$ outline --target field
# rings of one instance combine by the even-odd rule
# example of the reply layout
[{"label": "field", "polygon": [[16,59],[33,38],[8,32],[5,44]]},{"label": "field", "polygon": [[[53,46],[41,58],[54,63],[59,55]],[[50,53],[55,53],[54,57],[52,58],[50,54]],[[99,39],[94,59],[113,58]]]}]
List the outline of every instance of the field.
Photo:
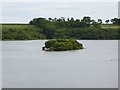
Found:
[{"label": "field", "polygon": [[21,40],[35,39],[44,38],[44,37],[41,33],[41,29],[33,25],[25,24],[3,24],[2,27],[2,39],[4,40],[8,39],[15,40],[20,40],[23,39]]},{"label": "field", "polygon": [[110,24],[108,25],[105,24],[101,25],[101,28],[109,28],[116,29],[120,26]]},{"label": "field", "polygon": [[[25,24],[2,24],[2,28],[5,29],[10,29],[23,30],[39,30],[41,29],[33,25]],[[109,24],[111,25],[106,24],[108,25],[104,24],[100,26],[102,27],[100,28],[109,28],[116,29],[120,26]],[[1,26],[1,25],[0,24],[0,26]]]},{"label": "field", "polygon": [[33,25],[25,24],[3,24],[2,27],[4,29],[9,29],[22,30],[39,30],[41,29]]}]

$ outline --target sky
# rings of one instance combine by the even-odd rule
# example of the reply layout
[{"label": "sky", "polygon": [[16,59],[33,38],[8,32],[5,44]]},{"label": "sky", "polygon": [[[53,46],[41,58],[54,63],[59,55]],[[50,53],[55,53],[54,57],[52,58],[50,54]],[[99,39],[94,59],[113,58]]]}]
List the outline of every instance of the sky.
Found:
[{"label": "sky", "polygon": [[103,21],[103,22],[108,19],[111,19],[115,17],[118,17],[118,2],[2,2],[2,23],[27,23],[34,18],[42,17],[47,18],[51,17],[54,18],[58,18],[63,17],[68,18],[72,17],[77,19],[81,19],[85,16],[89,16],[93,19],[97,20],[98,19],[102,19]]},{"label": "sky", "polygon": [[118,2],[120,0],[0,0],[0,2]]}]

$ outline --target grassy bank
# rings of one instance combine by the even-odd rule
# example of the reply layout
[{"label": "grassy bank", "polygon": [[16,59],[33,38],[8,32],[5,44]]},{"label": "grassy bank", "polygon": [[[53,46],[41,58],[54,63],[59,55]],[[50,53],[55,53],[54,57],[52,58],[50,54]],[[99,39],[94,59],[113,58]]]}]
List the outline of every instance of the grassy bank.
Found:
[{"label": "grassy bank", "polygon": [[29,40],[46,39],[50,39],[47,37],[56,38],[71,38],[80,39],[97,40],[95,39],[99,40],[103,40],[114,39],[114,40],[119,38],[118,32],[119,30],[118,31],[118,26],[112,25],[101,25],[101,28],[89,28],[91,27],[87,28],[58,28],[54,30],[50,29],[45,29],[45,30],[36,26],[27,24],[2,24],[2,40]]},{"label": "grassy bank", "polygon": [[2,39],[5,40],[30,40],[39,39],[43,39],[46,38],[42,35],[41,31],[42,33],[42,29],[39,28],[33,25],[25,24],[3,24],[2,27]]},{"label": "grassy bank", "polygon": [[101,28],[111,28],[116,30],[116,28],[117,30],[119,26],[120,28],[120,26],[111,24],[105,25],[107,24],[103,24],[102,26],[101,24]]}]

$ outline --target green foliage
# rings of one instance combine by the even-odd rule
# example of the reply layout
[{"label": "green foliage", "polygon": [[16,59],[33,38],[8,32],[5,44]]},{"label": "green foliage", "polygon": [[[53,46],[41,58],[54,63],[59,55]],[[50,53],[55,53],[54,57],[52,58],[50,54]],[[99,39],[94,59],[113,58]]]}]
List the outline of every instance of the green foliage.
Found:
[{"label": "green foliage", "polygon": [[111,19],[111,22],[115,25],[120,25],[120,18],[113,18],[115,19]]},{"label": "green foliage", "polygon": [[93,40],[104,40],[113,39],[115,39],[113,40],[118,39],[118,31],[120,30],[111,28],[110,30],[110,28],[106,29],[108,28],[102,29],[104,28],[98,28],[92,27],[90,28],[76,28],[66,29],[68,28],[64,29],[58,30],[54,33],[53,38],[63,38],[67,39],[72,38],[78,39],[82,39],[86,40],[84,39]]},{"label": "green foliage", "polygon": [[45,18],[34,18],[33,20],[29,22],[29,24],[34,25],[35,25],[41,28],[45,28],[48,22]]},{"label": "green foliage", "polygon": [[52,39],[54,33],[56,29],[56,26],[54,24],[50,23],[49,24],[48,23],[44,29],[43,28],[43,33],[46,37],[48,39]]},{"label": "green foliage", "polygon": [[50,40],[45,42],[45,48],[49,51],[60,51],[73,50],[83,49],[83,45],[75,40],[73,39],[67,39],[69,40],[65,39],[58,39],[54,40]]},{"label": "green foliage", "polygon": [[[106,24],[102,24],[102,19],[98,19],[97,23],[95,20],[91,20],[91,17],[87,16],[85,17],[84,17],[80,20],[81,19],[68,18],[66,21],[64,17],[58,18],[51,19],[53,18],[47,18],[49,19],[43,18],[35,18],[28,23],[30,24],[3,24],[2,27],[2,40],[26,40],[43,39],[71,39],[69,38],[75,39],[79,39],[98,40],[118,39],[120,38],[120,36],[118,32],[120,32],[119,28],[118,30],[118,25],[120,20],[117,18],[112,19],[113,24]],[[107,20],[106,23],[108,23],[109,20]]]},{"label": "green foliage", "polygon": [[83,17],[83,18],[80,22],[80,19],[76,19],[72,18],[69,19],[69,17],[66,21],[64,17],[63,17],[56,19],[58,18],[51,19],[53,18],[48,18],[48,20],[44,18],[39,17],[41,18],[34,18],[31,22],[30,20],[29,24],[38,26],[39,27],[45,29],[48,24],[50,23],[54,24],[57,28],[77,28],[90,27],[92,21],[91,18],[92,17],[87,16]]},{"label": "green foliage", "polygon": [[40,39],[44,39],[45,38],[43,34],[42,33],[42,29],[39,28],[33,25],[25,25],[27,24],[23,25],[16,25],[18,24],[14,25],[10,24],[8,25],[4,24],[6,25],[2,25],[2,40],[29,40]]}]

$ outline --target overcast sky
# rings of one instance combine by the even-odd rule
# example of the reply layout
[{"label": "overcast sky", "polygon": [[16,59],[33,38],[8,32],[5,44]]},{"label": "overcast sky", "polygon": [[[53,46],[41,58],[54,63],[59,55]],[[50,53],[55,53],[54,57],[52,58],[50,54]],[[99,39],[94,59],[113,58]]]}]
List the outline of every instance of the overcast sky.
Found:
[{"label": "overcast sky", "polygon": [[118,2],[5,2],[3,3],[2,4],[2,22],[5,23],[27,23],[34,18],[40,17],[44,17],[46,18],[50,17],[55,18],[63,17],[68,18],[73,17],[79,19],[83,18],[85,16],[89,16],[96,20],[99,19],[103,19],[104,22],[106,19],[110,19],[116,17],[118,17]]}]

